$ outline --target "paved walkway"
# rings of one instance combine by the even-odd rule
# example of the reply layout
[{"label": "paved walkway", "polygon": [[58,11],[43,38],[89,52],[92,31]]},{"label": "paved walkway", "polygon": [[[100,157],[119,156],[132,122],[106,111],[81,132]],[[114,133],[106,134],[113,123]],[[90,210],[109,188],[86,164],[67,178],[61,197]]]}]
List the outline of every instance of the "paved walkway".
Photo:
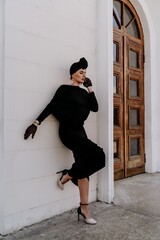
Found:
[{"label": "paved walkway", "polygon": [[108,204],[101,202],[97,202],[90,205],[92,214],[98,222],[96,225],[92,226],[86,224],[82,218],[80,222],[77,221],[77,214],[76,209],[42,222],[23,229],[19,231],[4,237],[0,236],[0,240],[73,240],[160,240],[160,172],[155,174],[143,174],[115,182],[115,194],[114,203]]}]

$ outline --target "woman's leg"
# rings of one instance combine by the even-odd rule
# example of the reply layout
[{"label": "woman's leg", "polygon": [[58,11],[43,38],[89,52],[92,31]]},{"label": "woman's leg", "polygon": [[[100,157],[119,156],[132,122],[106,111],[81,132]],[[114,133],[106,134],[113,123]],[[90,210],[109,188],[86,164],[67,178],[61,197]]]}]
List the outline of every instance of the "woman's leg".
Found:
[{"label": "woman's leg", "polygon": [[91,218],[90,214],[89,207],[88,205],[84,205],[82,204],[88,204],[89,198],[89,182],[88,178],[84,178],[82,179],[78,179],[78,185],[80,196],[80,202],[82,205],[81,205],[81,209],[86,218],[86,219],[90,219]]},{"label": "woman's leg", "polygon": [[72,178],[72,177],[68,175],[68,173],[64,175],[61,180],[60,180],[62,184],[64,184],[71,180]]},{"label": "woman's leg", "polygon": [[71,180],[72,178],[72,177],[68,175],[70,174],[68,174],[66,169],[64,170],[56,173],[62,173],[62,175],[60,179],[59,179],[57,183],[60,189],[63,190],[64,190],[64,184]]}]

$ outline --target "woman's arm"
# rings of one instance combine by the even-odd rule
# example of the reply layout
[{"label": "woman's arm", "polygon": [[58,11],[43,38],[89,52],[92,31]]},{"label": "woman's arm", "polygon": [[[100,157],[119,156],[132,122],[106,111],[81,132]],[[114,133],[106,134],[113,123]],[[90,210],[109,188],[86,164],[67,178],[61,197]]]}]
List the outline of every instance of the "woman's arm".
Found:
[{"label": "woman's arm", "polygon": [[54,96],[50,102],[40,114],[36,119],[39,123],[40,125],[41,123],[41,122],[47,118],[50,114],[54,114],[54,111],[59,102],[59,99],[62,95],[63,85],[59,87],[56,92]]},{"label": "woman's arm", "polygon": [[91,91],[89,94],[89,98],[90,110],[94,112],[97,112],[99,107],[98,108],[98,104],[94,91]]},{"label": "woman's arm", "polygon": [[32,138],[34,138],[34,136],[37,130],[38,125],[40,125],[43,120],[48,116],[49,116],[51,112],[50,107],[50,102],[47,106],[38,117],[26,130],[24,134],[24,138],[25,140],[28,139],[28,138],[31,134]]},{"label": "woman's arm", "polygon": [[91,80],[88,78],[86,78],[83,84],[87,89],[89,93],[89,98],[90,110],[94,112],[97,112],[98,110],[98,103],[94,92],[93,89]]},{"label": "woman's arm", "polygon": [[46,118],[52,113],[54,113],[54,110],[57,100],[58,102],[59,90],[61,87],[60,86],[56,92],[53,98],[50,102],[40,114],[36,119],[26,130],[24,135],[24,139],[28,139],[28,138],[31,134],[33,139],[34,137],[34,136],[37,130],[38,125],[40,125],[42,121]]},{"label": "woman's arm", "polygon": [[36,119],[37,122],[38,120],[39,124],[40,125],[42,121],[48,117],[51,113],[51,109],[52,101],[51,101],[40,114]]}]

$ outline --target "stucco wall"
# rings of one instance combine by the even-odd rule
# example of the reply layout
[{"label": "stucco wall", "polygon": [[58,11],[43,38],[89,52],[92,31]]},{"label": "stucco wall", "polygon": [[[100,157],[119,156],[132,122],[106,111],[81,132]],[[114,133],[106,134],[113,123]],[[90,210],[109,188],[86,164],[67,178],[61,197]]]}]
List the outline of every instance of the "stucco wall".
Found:
[{"label": "stucco wall", "polygon": [[3,183],[4,177],[3,179],[4,159],[4,113],[3,115],[4,97],[3,92],[4,86],[4,0],[0,0],[0,232],[2,232],[3,226],[3,210],[4,192]]},{"label": "stucco wall", "polygon": [[160,15],[158,10],[160,6],[160,5],[159,1],[155,0],[152,1],[146,0],[146,4],[149,10],[150,17],[152,21],[152,26],[154,30],[154,35],[151,35],[152,40],[154,37],[154,44],[155,42],[154,49],[154,61],[153,63],[155,67],[154,70],[155,74],[155,78],[152,81],[152,98],[153,106],[152,115],[153,119],[152,120],[153,126],[152,131],[153,129],[153,134],[152,134],[154,150],[153,160],[155,163],[155,171],[159,171],[160,173],[160,147],[159,149],[160,142],[159,138],[160,134],[160,123],[159,125],[160,119],[160,106],[159,102],[160,84],[160,80],[159,82],[160,77],[160,73],[159,69],[160,63],[160,36],[160,32],[158,31],[160,19]]},{"label": "stucco wall", "polygon": [[[73,161],[72,154],[61,143],[58,137],[58,124],[54,118],[50,116],[39,127],[34,139],[24,140],[23,135],[26,128],[37,116],[50,100],[59,85],[70,83],[68,69],[73,62],[84,56],[88,59],[89,63],[87,74],[92,79],[101,107],[98,114],[92,113],[86,123],[87,134],[93,141],[97,141],[104,149],[107,157],[106,166],[98,175],[98,183],[96,174],[91,177],[90,201],[97,200],[97,185],[98,189],[98,198],[103,201],[111,202],[114,194],[113,175],[113,119],[112,112],[113,105],[112,86],[112,0],[5,0],[0,0],[1,17],[0,34],[0,80],[0,129],[2,133],[0,137],[0,195],[0,233],[4,234],[39,221],[78,206],[79,200],[78,189],[71,183],[67,184],[63,192],[58,189],[56,182],[58,178],[56,172],[71,165]],[[159,46],[160,34],[157,30],[159,26],[159,13],[155,10],[160,8],[157,0],[131,0],[141,19],[144,28],[146,61],[145,66],[145,132],[147,160],[146,167],[147,172],[160,171],[160,163],[159,159],[160,153],[159,142],[160,128],[159,121],[160,117],[159,94],[160,87],[158,70],[160,50]],[[5,34],[3,39],[4,29]],[[5,17],[3,22],[4,13]]]},{"label": "stucco wall", "polygon": [[160,33],[157,31],[160,18],[159,13],[156,9],[159,9],[159,2],[155,0],[151,1],[147,0],[146,1],[142,0],[137,1],[135,0],[130,0],[136,9],[138,13],[142,23],[144,32],[145,50],[145,73],[144,77],[145,81],[144,80],[145,88],[145,136],[146,158],[146,172],[153,172],[160,171],[160,157],[159,159],[160,153],[159,142],[160,128],[159,121],[160,117],[159,94],[160,89],[159,76],[159,61],[160,49],[159,45],[160,39]]},{"label": "stucco wall", "polygon": [[113,28],[112,24],[113,20],[112,14],[113,10],[113,0],[97,0],[97,13],[96,24],[97,28],[96,41],[96,76],[98,81],[97,84],[97,93],[100,105],[100,109],[98,113],[97,124],[97,137],[99,145],[103,147],[105,151],[106,155],[106,167],[101,170],[98,174],[98,199],[105,202],[110,203],[113,201],[114,192],[113,169],[114,164],[113,163],[113,80],[113,52],[112,48],[113,40]]},{"label": "stucco wall", "polygon": [[[4,184],[3,188],[4,192],[3,206],[4,212],[2,217],[4,225],[1,233],[5,234],[14,230],[68,210],[79,205],[79,200],[78,189],[72,183],[68,183],[63,192],[59,190],[56,183],[58,178],[56,174],[57,171],[69,167],[73,161],[72,153],[63,146],[58,137],[58,124],[54,118],[50,116],[39,127],[34,139],[24,140],[23,135],[26,128],[32,122],[51,99],[57,87],[61,84],[70,84],[68,69],[73,62],[84,56],[88,59],[89,65],[87,73],[92,80],[95,87],[95,28],[96,0],[20,0],[6,0],[5,3],[5,70],[4,89],[4,118],[5,122],[4,129]],[[86,127],[89,137],[95,142],[97,138],[96,127],[96,114],[92,112],[86,123]],[[97,177],[96,174],[91,177],[90,196],[90,201],[97,200],[96,189]]]}]

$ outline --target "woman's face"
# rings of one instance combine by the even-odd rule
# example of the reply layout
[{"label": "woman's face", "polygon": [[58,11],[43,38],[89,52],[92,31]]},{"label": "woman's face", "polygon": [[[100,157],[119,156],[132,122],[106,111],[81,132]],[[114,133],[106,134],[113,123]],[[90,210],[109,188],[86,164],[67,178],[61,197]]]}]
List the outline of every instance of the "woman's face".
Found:
[{"label": "woman's face", "polygon": [[80,69],[77,71],[73,74],[72,73],[72,77],[73,85],[78,85],[83,84],[83,83],[85,79],[86,74],[86,70],[84,69]]}]

